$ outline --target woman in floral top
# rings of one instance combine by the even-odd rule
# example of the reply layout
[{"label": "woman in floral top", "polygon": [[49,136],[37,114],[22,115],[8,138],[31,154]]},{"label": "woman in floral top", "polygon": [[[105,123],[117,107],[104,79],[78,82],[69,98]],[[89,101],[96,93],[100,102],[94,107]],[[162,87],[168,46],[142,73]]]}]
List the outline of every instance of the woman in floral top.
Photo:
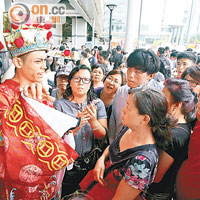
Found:
[{"label": "woman in floral top", "polygon": [[[94,177],[101,185],[105,186],[105,181],[103,177],[105,169],[105,160],[109,155],[109,158],[111,165],[121,162],[123,163],[121,169],[120,167],[118,175],[114,172],[114,178],[121,178],[113,197],[107,197],[104,195],[103,199],[118,199],[122,200],[135,199],[141,194],[146,191],[149,185],[153,182],[157,168],[158,158],[158,150],[166,147],[171,138],[170,128],[174,122],[167,114],[167,101],[161,92],[152,89],[145,86],[145,87],[138,88],[131,91],[128,97],[126,106],[124,108],[122,114],[122,120],[124,125],[125,125],[112,144],[108,147],[107,147],[95,166],[94,173]],[[98,192],[98,197],[101,196],[102,192]],[[109,187],[112,188],[111,184]]]}]

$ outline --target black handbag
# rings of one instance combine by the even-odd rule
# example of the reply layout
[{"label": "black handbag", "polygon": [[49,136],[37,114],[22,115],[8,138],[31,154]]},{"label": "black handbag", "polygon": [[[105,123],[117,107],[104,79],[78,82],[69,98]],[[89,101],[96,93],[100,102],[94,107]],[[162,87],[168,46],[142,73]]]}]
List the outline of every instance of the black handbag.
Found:
[{"label": "black handbag", "polygon": [[109,144],[109,141],[107,129],[105,127],[106,133],[106,134],[105,138],[100,140],[95,138],[94,139],[93,147],[91,151],[87,153],[83,156],[77,158],[74,163],[75,166],[83,170],[90,170],[94,168],[98,159],[99,159],[105,149]]},{"label": "black handbag", "polygon": [[102,154],[104,149],[102,147],[99,140],[98,139],[94,139],[93,147],[91,151],[87,153],[83,156],[79,157],[75,160],[74,165],[79,168],[81,168],[81,170],[90,170],[94,168],[97,161]]}]

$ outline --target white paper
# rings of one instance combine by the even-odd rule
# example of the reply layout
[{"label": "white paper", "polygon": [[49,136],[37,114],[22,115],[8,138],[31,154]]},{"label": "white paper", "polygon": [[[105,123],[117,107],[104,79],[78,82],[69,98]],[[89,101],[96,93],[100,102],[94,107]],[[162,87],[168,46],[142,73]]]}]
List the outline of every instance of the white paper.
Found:
[{"label": "white paper", "polygon": [[61,137],[62,137],[65,132],[72,128],[76,128],[79,123],[79,122],[77,119],[70,116],[57,110],[46,105],[35,100],[24,96],[22,92],[22,96],[26,101],[26,102],[30,104],[41,117],[42,119],[46,121],[49,126]]},{"label": "white paper", "polygon": [[[70,133],[64,136],[64,141],[68,144],[74,149],[75,149],[75,142],[74,137],[72,132],[70,132]],[[71,170],[73,167],[73,163],[67,166],[67,170]]]}]

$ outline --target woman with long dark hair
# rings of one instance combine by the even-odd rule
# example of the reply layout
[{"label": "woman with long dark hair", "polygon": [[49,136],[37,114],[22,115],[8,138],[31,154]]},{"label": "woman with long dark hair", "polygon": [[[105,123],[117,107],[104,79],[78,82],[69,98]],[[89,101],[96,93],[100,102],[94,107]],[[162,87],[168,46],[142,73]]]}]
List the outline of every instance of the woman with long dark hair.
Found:
[{"label": "woman with long dark hair", "polygon": [[189,147],[188,158],[182,165],[178,173],[176,183],[176,190],[178,198],[178,199],[183,200],[195,200],[200,199],[200,171],[200,120],[200,100],[197,105],[196,116],[197,114],[197,119],[198,119],[193,131],[190,142]]},{"label": "woman with long dark hair", "polygon": [[[98,193],[93,194],[93,189],[88,194],[96,199],[102,199],[106,200],[113,199],[113,200],[120,199],[132,200],[143,194],[147,189],[154,179],[157,168],[158,158],[158,150],[166,148],[171,138],[171,133],[170,129],[174,122],[172,118],[167,115],[167,101],[161,92],[145,86],[131,90],[127,100],[127,104],[122,111],[122,119],[124,126],[121,131],[111,145],[106,148],[102,156],[98,160],[94,170],[94,177],[103,187],[98,184]],[[111,164],[121,163],[125,161],[117,171],[114,171],[115,176],[119,181],[117,188],[114,192],[110,192],[114,188],[111,182],[107,181],[107,188],[105,183],[107,179],[104,180],[105,161],[108,156]]]},{"label": "woman with long dark hair", "polygon": [[196,112],[195,114],[197,100],[193,94],[192,90],[188,82],[184,80],[178,79],[167,79],[164,84],[165,86],[163,92],[167,99],[168,103],[168,113],[175,118],[177,122],[177,126],[172,129],[172,141],[169,145],[165,151],[161,151],[159,160],[158,171],[156,175],[155,181],[149,188],[146,195],[146,199],[158,199],[167,200],[175,198],[174,190],[176,178],[179,169],[181,165],[188,157],[188,146],[190,138],[191,128],[191,124],[196,117]]},{"label": "woman with long dark hair", "polygon": [[86,163],[85,159],[81,161],[81,158],[91,152],[95,138],[101,139],[105,137],[106,133],[107,123],[105,107],[102,101],[95,96],[94,91],[92,86],[91,88],[91,72],[89,68],[84,65],[81,65],[74,68],[71,72],[68,77],[68,83],[67,88],[64,94],[62,99],[55,102],[55,107],[62,112],[67,114],[73,117],[81,118],[80,126],[73,131],[75,142],[75,149],[79,156],[79,163],[76,162],[71,170],[66,170],[62,186],[62,196],[70,194],[74,192],[79,188],[79,184],[84,177],[91,168],[89,157]]}]

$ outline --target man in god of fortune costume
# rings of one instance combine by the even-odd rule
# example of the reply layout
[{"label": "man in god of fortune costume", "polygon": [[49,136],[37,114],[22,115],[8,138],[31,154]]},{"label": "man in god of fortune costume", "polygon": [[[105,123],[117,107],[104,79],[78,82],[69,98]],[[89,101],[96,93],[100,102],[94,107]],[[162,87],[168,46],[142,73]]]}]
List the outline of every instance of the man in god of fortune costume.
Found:
[{"label": "man in god of fortune costume", "polygon": [[49,106],[54,105],[49,100],[48,93],[42,90],[42,81],[46,66],[46,50],[48,50],[48,41],[52,34],[50,30],[51,24],[24,24],[19,26],[10,22],[7,13],[4,17],[4,27],[3,32],[7,48],[11,55],[16,69],[15,76],[11,79],[7,80],[0,85],[0,199],[7,200],[34,200],[38,199],[42,200],[51,199],[55,196],[57,189],[57,179],[55,174],[65,167],[71,164],[77,158],[77,154],[46,122],[25,100],[22,96],[20,92],[26,88],[29,93],[32,93],[32,98],[37,99]]}]

